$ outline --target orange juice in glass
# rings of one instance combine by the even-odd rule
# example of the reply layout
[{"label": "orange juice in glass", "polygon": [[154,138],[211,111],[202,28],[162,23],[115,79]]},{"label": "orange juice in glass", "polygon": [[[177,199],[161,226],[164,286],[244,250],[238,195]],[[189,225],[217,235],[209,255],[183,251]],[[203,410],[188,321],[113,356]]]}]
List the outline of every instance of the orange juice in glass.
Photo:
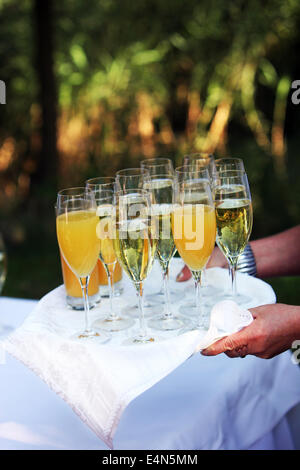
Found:
[{"label": "orange juice in glass", "polygon": [[70,338],[77,341],[95,340],[100,344],[106,342],[110,339],[110,335],[90,327],[89,316],[89,309],[88,288],[90,277],[97,263],[100,247],[100,242],[97,235],[97,227],[99,222],[99,218],[96,213],[97,207],[93,193],[84,187],[76,187],[59,191],[57,195],[56,214],[56,229],[58,242],[61,254],[68,265],[77,278],[82,290],[84,309],[84,327],[76,333],[72,334]]},{"label": "orange juice in glass", "polygon": [[191,271],[195,282],[196,313],[198,318],[195,328],[200,329],[207,329],[209,322],[209,311],[204,322],[203,316],[204,311],[202,299],[201,282],[201,274],[214,248],[216,235],[216,220],[214,203],[207,170],[200,169],[196,170],[190,164],[185,167],[180,167],[175,170],[177,176],[176,197],[176,204],[174,208],[172,223],[172,228],[175,245],[181,257]]},{"label": "orange juice in glass", "polygon": [[173,214],[172,228],[175,235],[175,244],[179,254],[191,271],[197,273],[202,271],[211,255],[215,244],[216,234],[216,220],[214,207],[206,205],[188,205],[186,206],[180,206],[176,208]]},{"label": "orange juice in glass", "polygon": [[[108,287],[108,280],[106,272],[103,264],[101,260],[99,258],[98,261],[98,275],[100,290],[100,296],[103,297],[107,297],[109,296]],[[114,271],[113,275],[114,291],[114,296],[118,296],[122,293],[123,289],[121,284],[122,278],[122,269],[118,261],[117,262]]]},{"label": "orange juice in glass", "polygon": [[[58,215],[56,220],[57,226],[57,234],[60,250],[63,256],[73,268],[68,270],[74,275],[74,286],[76,280],[81,290],[80,284],[78,278],[84,278],[90,275],[96,266],[100,245],[100,243],[96,235],[96,227],[99,220],[94,211],[79,210],[77,211],[72,211]],[[83,299],[81,295],[81,303],[83,306]]]},{"label": "orange juice in glass", "polygon": [[[71,270],[65,261],[61,253],[60,252],[61,265],[62,269],[63,279],[66,291],[66,296],[67,304],[71,307],[76,310],[83,310],[84,308],[82,294],[82,290],[77,278]],[[94,307],[98,303],[100,302],[99,275],[98,277],[98,267],[97,264],[91,274],[88,290],[89,292],[89,302],[90,308]]]},{"label": "orange juice in glass", "polygon": [[216,235],[216,224],[215,211],[213,205],[194,204],[192,205],[184,205],[174,210],[172,225],[174,240],[179,254],[191,271],[195,282],[196,302],[196,309],[198,320],[195,328],[200,329],[207,328],[208,325],[204,323],[203,316],[203,306],[201,288],[201,274],[214,248]]},{"label": "orange juice in glass", "polygon": [[58,215],[56,220],[57,230],[57,236],[61,252],[79,278],[83,278],[90,275],[97,261],[100,248],[100,242],[96,234],[97,224],[99,219],[94,211],[81,210],[72,211]]}]

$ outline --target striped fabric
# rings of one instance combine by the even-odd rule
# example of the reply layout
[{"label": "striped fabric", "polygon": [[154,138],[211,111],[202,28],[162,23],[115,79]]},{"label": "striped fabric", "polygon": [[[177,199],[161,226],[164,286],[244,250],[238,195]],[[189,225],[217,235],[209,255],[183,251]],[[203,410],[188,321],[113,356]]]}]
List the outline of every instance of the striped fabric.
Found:
[{"label": "striped fabric", "polygon": [[256,276],[257,273],[256,264],[255,258],[251,247],[249,243],[245,249],[243,253],[239,256],[239,259],[237,265],[237,270],[252,276]]}]

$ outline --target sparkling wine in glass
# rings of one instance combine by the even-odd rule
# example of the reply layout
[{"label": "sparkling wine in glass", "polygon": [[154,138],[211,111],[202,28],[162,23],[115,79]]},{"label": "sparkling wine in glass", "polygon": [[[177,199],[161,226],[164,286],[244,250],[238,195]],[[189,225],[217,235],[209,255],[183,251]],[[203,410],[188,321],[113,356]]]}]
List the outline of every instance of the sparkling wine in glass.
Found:
[{"label": "sparkling wine in glass", "polygon": [[151,192],[152,208],[152,217],[156,219],[158,238],[156,256],[162,270],[163,278],[164,306],[164,312],[151,318],[148,322],[149,326],[155,329],[169,331],[182,328],[186,323],[185,318],[174,313],[170,300],[169,283],[169,265],[176,251],[176,247],[174,242],[172,230],[172,217],[174,206],[174,201],[175,179],[173,175],[163,174],[162,175],[153,173],[149,179],[145,186]]},{"label": "sparkling wine in glass", "polygon": [[[128,191],[135,188],[143,189],[146,180],[150,175],[148,168],[130,168],[121,170],[116,173],[115,182],[115,190],[118,191],[122,190],[124,191]],[[159,306],[155,305],[152,301],[147,299],[143,295],[143,309],[145,317],[150,317],[154,314],[159,312],[160,310]],[[139,318],[140,314],[138,305],[137,304],[126,308],[126,314],[129,314],[135,318]]]},{"label": "sparkling wine in glass", "polygon": [[139,330],[138,334],[125,343],[128,344],[141,344],[154,342],[157,339],[152,335],[148,334],[144,317],[143,294],[143,283],[151,270],[153,263],[157,246],[157,239],[151,219],[151,201],[149,192],[145,190],[132,188],[130,189],[116,192],[116,214],[114,248],[119,262],[127,275],[134,285],[136,290],[138,300],[139,312]]},{"label": "sparkling wine in glass", "polygon": [[[140,165],[143,170],[147,170],[149,173],[149,177],[155,180],[159,174],[163,179],[163,177],[172,179],[175,175],[173,164],[171,158],[161,157],[155,157],[157,158],[146,159],[142,160]],[[166,296],[165,291],[165,282],[164,279],[161,288],[158,292],[155,292],[150,295],[146,296],[146,301],[150,304],[160,303],[158,304],[165,303]],[[169,288],[168,292],[169,297],[172,299],[172,302],[177,302],[185,295],[183,291],[175,288]],[[167,198],[167,193],[169,188],[169,200],[172,195],[173,188],[170,185],[165,188],[158,188],[152,192],[154,196],[156,193],[158,196],[158,190],[160,193],[160,199],[164,194]],[[171,326],[171,322],[169,322],[169,326]],[[158,255],[157,257],[158,261],[159,259]],[[167,286],[169,287],[169,281]],[[166,321],[165,323],[166,327],[167,325]]]},{"label": "sparkling wine in glass", "polygon": [[113,279],[117,260],[113,244],[113,225],[115,216],[114,195],[115,182],[113,178],[99,177],[87,180],[86,184],[86,188],[92,191],[94,195],[97,207],[97,214],[99,218],[99,223],[97,229],[97,233],[100,243],[99,258],[103,265],[107,274],[109,293],[109,312],[105,314],[104,318],[98,319],[93,323],[93,327],[112,332],[120,331],[128,328],[134,324],[133,320],[116,312],[113,306]]},{"label": "sparkling wine in glass", "polygon": [[244,250],[249,240],[252,229],[253,221],[253,214],[250,190],[246,173],[241,171],[228,171],[230,172],[220,173],[214,178],[214,192],[216,211],[217,235],[217,243],[229,263],[231,276],[231,292],[226,294],[225,297],[232,299],[240,303],[247,303],[251,300],[249,297],[239,294],[236,287],[236,270],[239,257]]}]

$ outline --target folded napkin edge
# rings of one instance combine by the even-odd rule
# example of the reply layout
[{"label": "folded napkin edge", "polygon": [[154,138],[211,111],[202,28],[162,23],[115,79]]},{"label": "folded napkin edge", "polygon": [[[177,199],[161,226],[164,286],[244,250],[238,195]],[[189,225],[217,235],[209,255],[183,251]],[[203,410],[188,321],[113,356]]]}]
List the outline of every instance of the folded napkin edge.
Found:
[{"label": "folded napkin edge", "polygon": [[65,395],[63,391],[59,386],[51,384],[45,379],[42,370],[34,365],[28,361],[25,361],[16,351],[17,347],[11,340],[10,338],[6,338],[2,343],[2,346],[5,351],[25,366],[29,368],[35,375],[43,380],[43,382],[67,404],[71,407],[72,411],[81,419],[81,421],[89,427],[112,451],[113,449],[113,440],[111,432],[107,434],[101,431],[97,425],[92,424],[93,418],[82,413],[72,405]]},{"label": "folded napkin edge", "polygon": [[[19,344],[20,339],[17,331],[2,341],[3,349],[26,367],[28,367],[37,377],[41,378],[48,387],[69,405],[74,413],[113,451],[114,445],[113,440],[121,417],[125,409],[133,400],[153,386],[172,372],[185,362],[192,354],[187,353],[185,357],[180,358],[174,368],[174,364],[169,366],[162,372],[152,377],[146,382],[137,386],[133,389],[129,390],[122,396],[118,399],[119,404],[114,411],[105,429],[101,430],[91,415],[75,407],[64,392],[62,388],[55,382],[47,380],[42,368],[35,365],[32,361],[23,358],[24,354]],[[21,333],[31,336],[33,332],[27,331]],[[199,341],[197,336],[193,342]],[[196,332],[188,332],[189,334]]]}]

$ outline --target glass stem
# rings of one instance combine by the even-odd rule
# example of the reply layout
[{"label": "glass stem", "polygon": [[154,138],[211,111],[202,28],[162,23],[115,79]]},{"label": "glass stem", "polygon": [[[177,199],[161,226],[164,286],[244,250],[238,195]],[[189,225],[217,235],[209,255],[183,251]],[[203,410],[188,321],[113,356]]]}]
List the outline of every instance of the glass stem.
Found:
[{"label": "glass stem", "polygon": [[136,283],[137,295],[138,299],[139,313],[139,320],[140,330],[139,335],[140,339],[142,339],[146,338],[146,325],[144,316],[143,301],[143,287],[142,282],[138,282],[140,283]]},{"label": "glass stem", "polygon": [[83,301],[84,305],[85,319],[85,327],[84,332],[86,333],[90,333],[91,331],[89,327],[89,308],[88,289],[88,285],[90,277],[91,276],[87,276],[79,279],[82,291]]},{"label": "glass stem", "polygon": [[232,297],[235,298],[237,294],[236,283],[236,279],[237,261],[238,261],[237,259],[230,263],[230,267],[231,285],[231,289]]},{"label": "glass stem", "polygon": [[164,300],[164,315],[165,319],[169,319],[172,318],[172,313],[170,307],[170,300],[169,281],[169,266],[167,265],[163,273],[163,280]]},{"label": "glass stem", "polygon": [[113,277],[116,263],[112,263],[114,264],[111,266],[106,266],[105,265],[107,274],[108,282],[109,296],[110,306],[110,310],[109,317],[112,321],[116,319],[117,315],[116,314],[113,310],[113,300],[114,288]]},{"label": "glass stem", "polygon": [[201,278],[202,272],[201,271],[194,277],[195,279],[195,284],[196,304],[196,309],[198,313],[198,327],[203,327],[203,306],[202,295],[201,282]]}]

